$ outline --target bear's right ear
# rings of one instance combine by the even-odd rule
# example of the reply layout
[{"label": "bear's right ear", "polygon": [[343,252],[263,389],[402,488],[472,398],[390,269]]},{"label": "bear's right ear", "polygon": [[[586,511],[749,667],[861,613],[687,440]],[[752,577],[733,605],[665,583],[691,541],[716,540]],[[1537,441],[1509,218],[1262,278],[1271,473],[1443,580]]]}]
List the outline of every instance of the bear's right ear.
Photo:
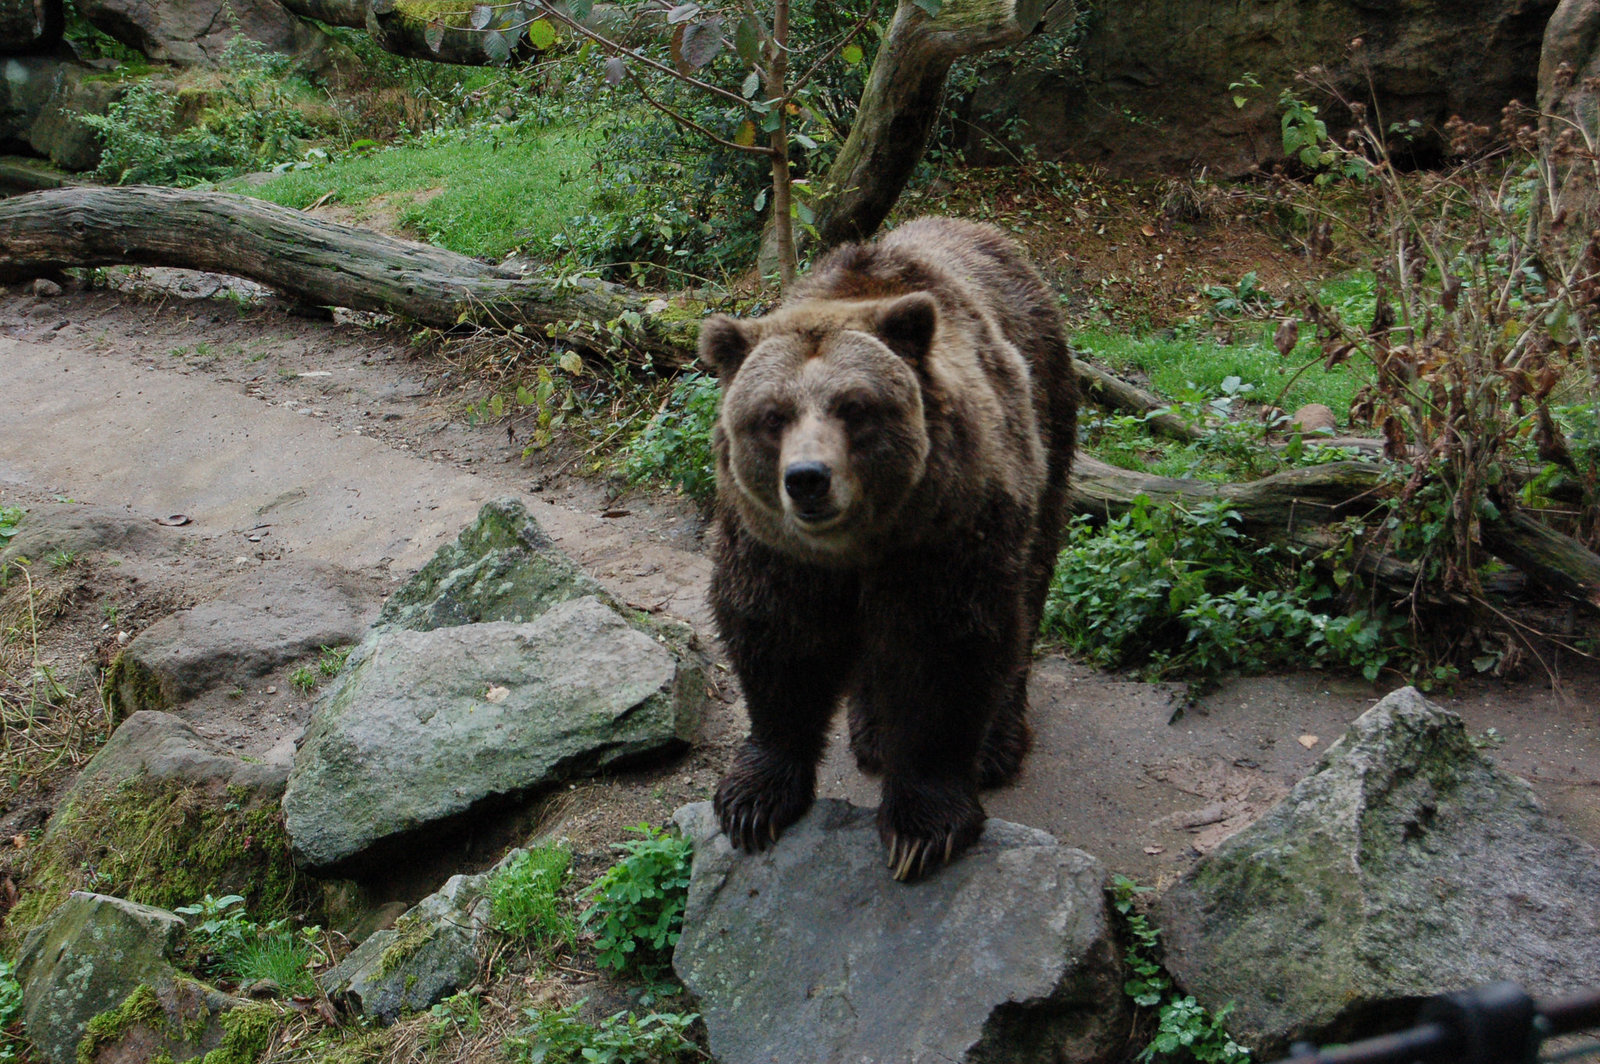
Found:
[{"label": "bear's right ear", "polygon": [[751,340],[741,323],[725,315],[718,314],[706,319],[700,326],[698,341],[698,358],[713,369],[719,379],[725,382],[733,377],[751,349]]},{"label": "bear's right ear", "polygon": [[916,292],[894,299],[878,311],[874,330],[890,349],[916,367],[920,367],[930,348],[937,328],[938,316],[937,304],[933,296],[926,292]]}]

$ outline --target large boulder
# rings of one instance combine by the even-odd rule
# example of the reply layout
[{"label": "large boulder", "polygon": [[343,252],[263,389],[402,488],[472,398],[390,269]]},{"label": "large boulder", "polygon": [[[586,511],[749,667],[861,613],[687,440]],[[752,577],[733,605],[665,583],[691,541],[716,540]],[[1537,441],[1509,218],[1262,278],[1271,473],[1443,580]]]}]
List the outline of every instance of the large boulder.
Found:
[{"label": "large boulder", "polygon": [[226,685],[242,685],[281,666],[316,655],[322,647],[344,646],[360,641],[377,612],[376,597],[362,579],[330,564],[285,562],[247,574],[219,590],[213,600],[159,621],[135,637],[121,654],[110,683],[111,696],[119,712],[168,709],[209,690]]},{"label": "large boulder", "polygon": [[139,712],[123,722],[57,805],[42,839],[27,851],[23,896],[7,918],[14,931],[35,925],[74,889],[92,884],[140,902],[169,906],[191,903],[208,894],[244,894],[252,912],[266,919],[287,913],[297,881],[278,804],[286,774],[283,767],[246,762],[195,732],[186,722],[163,712]]},{"label": "large boulder", "polygon": [[[127,83],[88,66],[74,63],[62,63],[58,69],[52,91],[29,130],[26,138],[33,149],[67,171],[83,172],[95,169],[99,164],[102,153],[101,135],[82,120],[84,115],[107,115],[113,103],[127,90]],[[126,514],[120,514],[124,528],[142,519]]]},{"label": "large boulder", "polygon": [[59,44],[64,27],[64,14],[62,0],[0,0],[0,56],[25,54],[50,51]]},{"label": "large boulder", "polygon": [[1541,113],[1575,121],[1592,136],[1600,132],[1600,102],[1593,87],[1596,76],[1600,74],[1600,0],[1561,0],[1546,26],[1538,71],[1537,102]]},{"label": "large boulder", "polygon": [[121,1005],[142,986],[171,985],[176,973],[170,961],[185,929],[184,921],[174,913],[102,895],[78,892],[71,895],[46,921],[27,935],[18,958],[17,977],[23,989],[22,1016],[29,1039],[42,1057],[54,1064],[74,1064],[79,1043],[92,1019]]},{"label": "large boulder", "polygon": [[[1294,81],[1294,73],[1320,67],[1324,77],[1352,100],[1376,99],[1384,123],[1417,121],[1434,130],[1453,114],[1495,127],[1508,100],[1532,101],[1545,23],[1556,0],[1470,0],[1464,3],[1374,3],[1369,0],[1267,0],[1226,6],[1199,0],[1129,0],[1092,6],[1076,42],[1060,40],[1000,58],[971,97],[970,114],[978,123],[968,148],[981,160],[991,149],[988,135],[1020,120],[1019,137],[1046,157],[1100,165],[1118,174],[1143,177],[1154,171],[1183,173],[1202,166],[1228,177],[1282,159],[1278,98],[1282,88],[1293,88],[1320,105],[1328,102]],[[1241,109],[1232,102],[1229,85],[1253,72],[1262,85]],[[1335,135],[1349,118],[1341,109],[1323,107]],[[1438,146],[1430,133],[1417,147]]]},{"label": "large boulder", "polygon": [[151,58],[186,66],[207,66],[219,64],[230,41],[240,34],[278,53],[294,56],[318,46],[321,35],[274,0],[189,0],[157,3],[146,0],[77,0],[78,13],[98,28]]},{"label": "large boulder", "polygon": [[475,521],[388,600],[377,625],[352,655],[338,681],[322,695],[296,756],[283,806],[297,857],[313,868],[356,859],[378,845],[432,827],[478,805],[679,748],[692,736],[705,700],[705,662],[687,629],[629,612],[558,549],[518,500],[502,499],[485,504]]},{"label": "large boulder", "polygon": [[338,681],[321,700],[297,755],[282,806],[297,857],[310,867],[325,867],[357,856],[380,842],[439,823],[490,799],[524,792],[680,747],[689,738],[705,696],[703,671],[628,623],[615,609],[593,595],[554,606],[530,623],[490,622],[430,630],[377,629],[351,656]]},{"label": "large boulder", "polygon": [[713,1053],[722,1064],[940,1061],[1031,1062],[1043,1060],[1104,1061],[1116,1058],[1128,1032],[1127,998],[1104,893],[1105,870],[1088,854],[1062,846],[1042,831],[991,819],[978,843],[950,866],[911,886],[893,881],[885,869],[873,811],[823,799],[764,854],[735,852],[705,802],[680,809],[676,820],[695,847],[689,898],[673,967],[699,1001]]},{"label": "large boulder", "polygon": [[1419,998],[1501,979],[1515,980],[1537,996],[1557,995],[1600,984],[1600,857],[1593,848],[1565,834],[1545,816],[1527,783],[1498,769],[1475,748],[1460,719],[1405,687],[1364,713],[1280,804],[1204,858],[1159,900],[1155,918],[1166,934],[1166,967],[1203,1005],[1216,1009],[1233,1002],[1229,1031],[1269,1059],[1295,1040],[1338,1041],[1389,1023],[1408,1023]]}]

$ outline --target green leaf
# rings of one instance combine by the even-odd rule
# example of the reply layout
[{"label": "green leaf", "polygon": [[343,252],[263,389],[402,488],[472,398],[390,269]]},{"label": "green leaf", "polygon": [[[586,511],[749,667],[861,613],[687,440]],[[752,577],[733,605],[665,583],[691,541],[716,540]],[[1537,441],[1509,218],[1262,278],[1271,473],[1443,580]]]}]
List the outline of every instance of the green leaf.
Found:
[{"label": "green leaf", "polygon": [[715,18],[686,26],[682,39],[681,56],[690,68],[698,70],[709,64],[723,48],[722,19]]},{"label": "green leaf", "polygon": [[493,9],[487,4],[474,4],[470,11],[470,25],[473,30],[481,31],[488,27],[493,17]]},{"label": "green leaf", "polygon": [[859,45],[852,43],[845,46],[840,53],[840,58],[849,66],[858,66],[864,58],[864,51]]},{"label": "green leaf", "polygon": [[747,99],[753,99],[759,90],[761,82],[759,72],[755,70],[751,70],[744,80],[741,87],[741,94]]},{"label": "green leaf", "polygon": [[557,34],[553,25],[547,19],[540,19],[528,24],[527,31],[529,41],[534,47],[542,51],[551,47],[557,39]]},{"label": "green leaf", "polygon": [[623,60],[619,57],[613,56],[606,61],[604,69],[604,78],[607,83],[614,86],[620,83],[626,75],[626,67]]},{"label": "green leaf", "polygon": [[943,0],[914,0],[915,5],[926,13],[930,18],[937,17],[942,9],[942,4]]},{"label": "green leaf", "polygon": [[569,0],[568,9],[570,14],[573,19],[581,22],[587,20],[592,12],[592,0]]},{"label": "green leaf", "polygon": [[500,32],[489,32],[484,36],[483,47],[485,54],[493,64],[505,64],[511,57],[511,46],[505,34]]},{"label": "green leaf", "polygon": [[436,54],[440,51],[443,43],[445,28],[444,24],[437,20],[433,20],[426,26],[424,33],[424,39],[428,48]]},{"label": "green leaf", "polygon": [[758,27],[753,17],[748,15],[738,22],[735,32],[735,49],[746,66],[754,68],[760,58],[760,43]]},{"label": "green leaf", "polygon": [[581,376],[584,371],[584,364],[580,356],[576,352],[566,351],[558,359],[558,364],[562,370],[573,376]]}]

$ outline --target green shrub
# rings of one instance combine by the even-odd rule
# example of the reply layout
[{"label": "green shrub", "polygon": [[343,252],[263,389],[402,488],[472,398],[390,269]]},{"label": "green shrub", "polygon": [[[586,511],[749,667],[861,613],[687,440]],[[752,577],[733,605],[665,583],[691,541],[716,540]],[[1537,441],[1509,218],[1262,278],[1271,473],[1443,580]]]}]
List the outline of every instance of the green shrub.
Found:
[{"label": "green shrub", "polygon": [[629,830],[642,837],[612,846],[627,855],[579,895],[590,903],[579,919],[584,928],[594,930],[597,961],[602,967],[620,972],[633,972],[653,981],[666,969],[666,954],[679,939],[689,883],[691,847],[687,840],[641,823]]},{"label": "green shrub", "polygon": [[564,847],[549,845],[536,848],[521,854],[490,878],[488,885],[493,925],[499,932],[513,938],[527,940],[539,949],[548,950],[570,943],[575,933],[573,921],[562,909],[559,894],[565,882],[570,862],[570,853]]},{"label": "green shrub", "polygon": [[145,80],[132,85],[103,115],[82,114],[81,120],[101,135],[103,153],[95,177],[121,184],[153,184],[189,186],[271,166],[299,157],[301,140],[317,132],[295,106],[291,58],[264,50],[262,46],[238,34],[223,53],[221,86],[195,126],[180,128],[178,98],[173,92]]},{"label": "green shrub", "polygon": [[615,1013],[596,1026],[578,1018],[581,1002],[563,1009],[547,1012],[531,1009],[524,1010],[531,1022],[506,1042],[509,1057],[520,1064],[668,1064],[702,1057],[698,1048],[686,1035],[698,1014],[651,1013],[642,1018],[630,1013]]},{"label": "green shrub", "polygon": [[1238,528],[1240,515],[1220,503],[1203,504],[1186,511],[1174,506],[1154,507],[1142,496],[1127,513],[1098,527],[1085,517],[1070,523],[1045,608],[1043,634],[1061,641],[1073,652],[1099,667],[1142,667],[1153,675],[1187,670],[1205,676],[1258,671],[1277,665],[1314,666],[1328,664],[1358,669],[1374,680],[1396,650],[1389,623],[1379,617],[1330,615],[1314,606],[1333,595],[1305,560],[1287,551],[1250,545]]},{"label": "green shrub", "polygon": [[711,445],[711,432],[719,410],[720,392],[717,380],[708,374],[689,372],[676,382],[665,406],[626,448],[624,470],[633,482],[653,481],[669,484],[701,504],[708,503],[715,491],[715,465]]},{"label": "green shrub", "polygon": [[1141,1008],[1159,1007],[1157,1033],[1136,1058],[1141,1064],[1148,1064],[1158,1058],[1198,1061],[1202,1064],[1249,1064],[1250,1050],[1231,1039],[1223,1023],[1232,1010],[1231,1004],[1211,1015],[1190,996],[1179,997],[1172,989],[1172,982],[1156,958],[1159,948],[1159,932],[1136,907],[1137,895],[1147,890],[1121,874],[1113,877],[1112,900],[1128,944],[1124,955],[1130,974],[1123,991]]},{"label": "green shrub", "polygon": [[18,1060],[24,1055],[25,1045],[17,1032],[21,1015],[23,1000],[22,990],[15,976],[15,967],[7,960],[0,958],[0,1062]]},{"label": "green shrub", "polygon": [[274,980],[287,994],[315,994],[316,988],[309,966],[317,953],[312,941],[320,929],[314,928],[298,936],[289,929],[287,919],[279,919],[262,926],[248,918],[241,895],[229,895],[219,898],[207,894],[201,901],[173,910],[188,919],[190,952],[202,976],[226,975],[244,987],[263,979]]}]

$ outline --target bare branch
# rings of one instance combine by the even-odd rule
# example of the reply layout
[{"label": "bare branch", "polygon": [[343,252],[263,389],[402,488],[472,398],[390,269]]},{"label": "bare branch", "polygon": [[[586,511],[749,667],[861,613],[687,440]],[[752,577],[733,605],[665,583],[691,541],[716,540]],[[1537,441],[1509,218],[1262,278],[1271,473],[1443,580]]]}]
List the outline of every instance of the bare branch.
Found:
[{"label": "bare branch", "polygon": [[697,122],[655,99],[650,93],[643,80],[636,71],[624,65],[624,70],[646,103],[681,125],[691,129],[721,146],[740,152],[770,157],[773,153],[772,148],[762,145],[742,145],[724,138]]}]

